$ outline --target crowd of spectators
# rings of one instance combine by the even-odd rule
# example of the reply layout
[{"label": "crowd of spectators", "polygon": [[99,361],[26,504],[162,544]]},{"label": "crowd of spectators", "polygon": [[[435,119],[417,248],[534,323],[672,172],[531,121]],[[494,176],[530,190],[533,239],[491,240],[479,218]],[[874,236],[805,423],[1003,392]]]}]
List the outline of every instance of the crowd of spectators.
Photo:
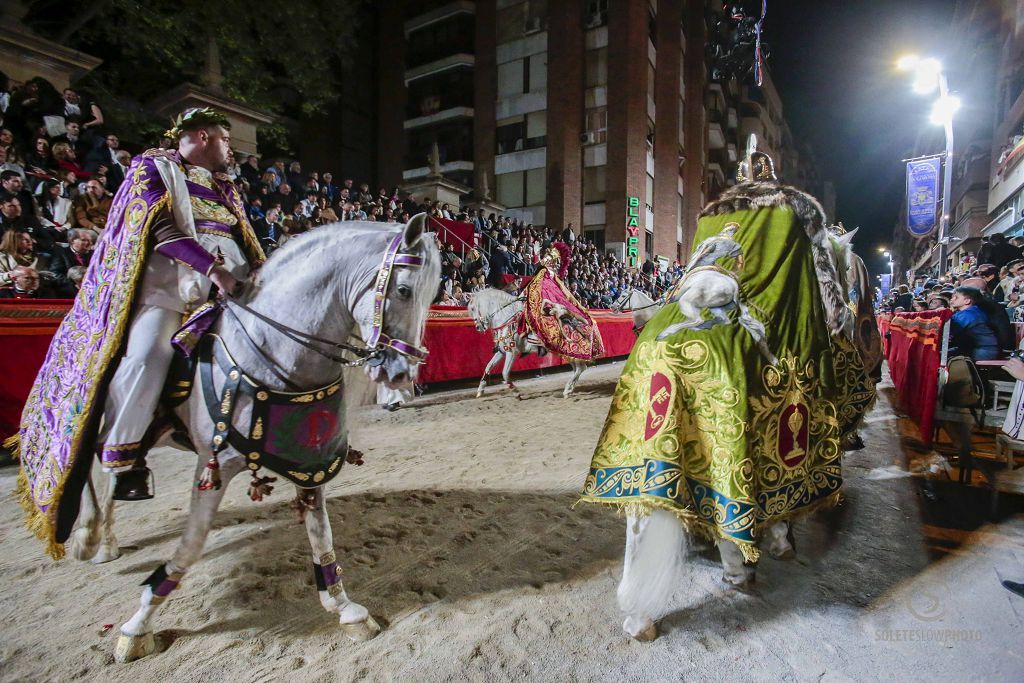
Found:
[{"label": "crowd of spectators", "polygon": [[1024,322],[1024,238],[985,237],[976,257],[971,257],[960,271],[947,273],[939,278],[918,278],[913,288],[904,284],[889,293],[882,303],[883,310],[894,313],[946,309],[953,311],[950,344],[951,354],[962,353],[978,360],[990,360],[1002,357],[1017,346],[1011,322]]},{"label": "crowd of spectators", "polygon": [[[121,147],[119,135],[106,126],[101,106],[69,87],[59,94],[45,79],[36,78],[10,92],[0,76],[0,229],[0,297],[32,298],[73,297],[97,239],[103,232],[114,194],[124,180],[133,155]],[[590,307],[609,307],[627,288],[642,290],[655,299],[682,270],[678,262],[667,269],[650,260],[632,269],[568,227],[535,226],[514,218],[459,208],[383,187],[373,191],[369,183],[346,178],[336,182],[331,172],[304,171],[300,162],[277,159],[262,164],[258,156],[238,154],[227,172],[241,191],[253,229],[268,253],[307,231],[324,224],[350,220],[404,222],[420,211],[440,219],[472,222],[475,244],[443,244],[444,267],[437,302],[463,306],[472,292],[487,286],[513,289],[536,271],[543,251],[559,238],[570,246],[572,257],[565,284],[581,302]]]}]

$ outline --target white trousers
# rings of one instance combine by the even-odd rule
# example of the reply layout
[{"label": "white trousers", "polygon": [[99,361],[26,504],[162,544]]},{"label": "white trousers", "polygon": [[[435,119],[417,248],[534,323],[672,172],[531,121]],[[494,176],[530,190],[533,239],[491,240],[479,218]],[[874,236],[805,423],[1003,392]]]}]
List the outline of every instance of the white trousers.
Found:
[{"label": "white trousers", "polygon": [[129,328],[126,349],[108,388],[103,420],[97,441],[101,448],[104,467],[110,472],[130,468],[138,454],[140,444],[153,418],[174,353],[170,340],[182,323],[182,315],[178,312],[154,305],[144,304],[137,307]]}]

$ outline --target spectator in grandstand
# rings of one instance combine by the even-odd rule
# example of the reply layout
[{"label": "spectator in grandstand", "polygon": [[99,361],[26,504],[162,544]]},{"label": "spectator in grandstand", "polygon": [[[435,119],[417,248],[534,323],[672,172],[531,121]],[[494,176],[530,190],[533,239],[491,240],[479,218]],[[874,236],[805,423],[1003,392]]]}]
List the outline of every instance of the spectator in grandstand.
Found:
[{"label": "spectator in grandstand", "polygon": [[56,246],[49,270],[54,274],[54,287],[59,295],[73,297],[77,290],[69,278],[69,271],[75,267],[87,268],[91,259],[97,236],[95,232],[82,228],[72,228],[67,232],[68,246]]},{"label": "spectator in grandstand", "polygon": [[86,192],[77,199],[74,206],[75,222],[77,227],[88,228],[100,234],[106,225],[107,216],[110,210],[112,198],[102,182],[96,178],[88,180]]},{"label": "spectator in grandstand", "polygon": [[20,203],[21,215],[28,216],[35,216],[37,212],[34,198],[32,194],[25,186],[22,176],[14,171],[7,170],[0,173],[0,183],[3,193],[17,197]]},{"label": "spectator in grandstand", "polygon": [[955,313],[951,319],[950,346],[950,355],[968,355],[974,360],[993,360],[1000,357],[1000,347],[995,330],[991,326],[986,315],[978,305],[982,298],[981,291],[973,287],[959,287],[954,291],[950,302]]},{"label": "spectator in grandstand", "polygon": [[45,269],[48,264],[48,260],[37,252],[34,241],[28,232],[21,230],[7,230],[0,239],[0,287],[11,286],[19,268],[28,267],[37,271]]},{"label": "spectator in grandstand", "polygon": [[43,287],[40,273],[30,267],[20,267],[10,273],[10,286],[0,287],[0,299],[31,299],[54,298],[51,289]]},{"label": "spectator in grandstand", "polygon": [[[67,142],[58,142],[53,145],[52,150],[53,156],[56,161],[58,170],[62,170],[68,172],[73,172],[78,180],[87,180],[91,178],[93,174],[85,170],[79,165],[75,149]],[[101,166],[98,170],[105,170],[105,166]]]},{"label": "spectator in grandstand", "polygon": [[73,219],[73,209],[71,201],[61,195],[62,186],[58,180],[49,179],[44,181],[39,203],[40,207],[40,223],[44,228],[48,228],[51,233],[61,237],[56,241],[63,241],[63,236],[70,226]]}]

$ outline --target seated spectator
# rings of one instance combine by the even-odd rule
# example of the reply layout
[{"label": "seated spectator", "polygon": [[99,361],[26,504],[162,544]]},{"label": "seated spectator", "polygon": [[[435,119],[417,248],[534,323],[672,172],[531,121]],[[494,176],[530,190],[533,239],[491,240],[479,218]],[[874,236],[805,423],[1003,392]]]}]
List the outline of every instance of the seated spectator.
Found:
[{"label": "seated spectator", "polygon": [[21,230],[7,230],[0,239],[0,287],[12,286],[15,273],[19,268],[26,267],[37,271],[46,269],[48,261],[37,252],[31,236],[28,232]]},{"label": "seated spectator", "polygon": [[14,231],[28,233],[41,254],[48,256],[52,254],[55,242],[55,234],[49,230],[42,227],[38,221],[32,216],[23,215],[20,201],[17,196],[5,193],[0,193],[0,227],[3,233]]},{"label": "seated spectator", "polygon": [[995,331],[989,323],[988,318],[978,305],[982,298],[981,291],[973,287],[959,287],[954,292],[950,302],[955,314],[951,318],[950,347],[950,355],[969,355],[974,361],[998,359],[1001,354],[999,342]]},{"label": "seated spectator", "polygon": [[1000,285],[999,268],[992,264],[983,264],[978,267],[977,276],[984,281],[985,285],[984,291],[988,293],[995,301],[1000,302],[1005,301],[1005,294]]},{"label": "seated spectator", "polygon": [[54,287],[59,295],[73,297],[77,290],[70,280],[69,272],[75,267],[88,267],[93,251],[97,236],[93,231],[82,228],[72,228],[67,232],[68,246],[57,246],[51,260],[50,269],[54,276]]},{"label": "seated spectator", "polygon": [[34,198],[31,192],[25,188],[25,184],[22,176],[15,172],[9,170],[0,172],[0,182],[3,192],[16,196],[19,200],[22,215],[29,216],[37,216],[36,207]]},{"label": "seated spectator", "polygon": [[54,298],[52,291],[43,286],[40,275],[34,268],[22,266],[7,274],[10,279],[10,287],[0,287],[0,299],[39,299]]},{"label": "seated spectator", "polygon": [[67,278],[71,283],[74,288],[74,293],[72,294],[72,298],[77,295],[77,293],[81,288],[82,282],[87,271],[87,268],[82,266],[74,266],[68,270]]},{"label": "seated spectator", "polygon": [[966,278],[962,281],[962,286],[977,288],[981,293],[981,298],[977,304],[987,317],[990,326],[995,330],[1000,348],[1005,349],[1013,349],[1016,344],[1016,335],[1004,305],[994,300],[984,289],[985,281],[978,277]]},{"label": "seated spectator", "polygon": [[78,198],[74,207],[75,222],[78,227],[87,228],[100,233],[105,227],[106,221],[112,202],[112,197],[100,180],[93,178],[88,181],[86,193]]},{"label": "seated spectator", "polygon": [[53,179],[44,181],[40,201],[40,224],[45,228],[49,229],[51,233],[59,237],[56,241],[65,241],[63,238],[73,219],[73,208],[71,200],[61,196],[62,185],[59,181]]},{"label": "seated spectator", "polygon": [[0,173],[5,172],[12,172],[17,174],[23,181],[27,181],[26,172],[25,168],[21,164],[8,160],[8,151],[5,147],[0,147]]},{"label": "seated spectator", "polygon": [[87,180],[92,177],[92,173],[85,171],[79,164],[77,160],[77,154],[68,142],[61,142],[53,145],[52,152],[53,156],[56,161],[58,170],[74,173],[77,179],[82,180]]},{"label": "seated spectator", "polygon": [[489,264],[487,259],[478,248],[472,248],[462,268],[464,282],[479,275],[486,277],[489,271]]},{"label": "seated spectator", "polygon": [[312,218],[314,209],[318,206],[317,197],[318,194],[316,190],[308,187],[305,191],[305,198],[298,203],[297,215],[300,211],[303,217],[308,218]]}]

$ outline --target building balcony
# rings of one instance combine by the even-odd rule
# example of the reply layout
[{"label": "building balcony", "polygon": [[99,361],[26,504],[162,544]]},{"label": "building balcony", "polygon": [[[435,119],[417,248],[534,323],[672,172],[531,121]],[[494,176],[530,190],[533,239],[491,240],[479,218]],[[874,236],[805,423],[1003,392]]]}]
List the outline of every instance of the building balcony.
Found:
[{"label": "building balcony", "polygon": [[465,67],[473,68],[475,64],[475,55],[463,52],[459,52],[442,57],[438,59],[406,70],[404,79],[407,86],[413,81],[426,77]]},{"label": "building balcony", "polygon": [[460,14],[475,15],[475,3],[469,0],[457,0],[422,13],[406,21],[404,25],[404,32],[407,37],[413,32],[447,20]]},{"label": "building balcony", "polygon": [[436,112],[428,115],[407,119],[403,125],[405,130],[409,130],[435,124],[458,120],[459,119],[472,119],[474,116],[474,109],[470,107],[458,106]]},{"label": "building balcony", "polygon": [[979,206],[975,206],[963,212],[960,218],[951,228],[949,234],[950,239],[966,240],[980,236],[982,227],[987,223],[987,212],[984,207]]},{"label": "building balcony", "polygon": [[712,161],[708,165],[708,171],[714,175],[718,180],[719,186],[725,186],[725,174],[721,165],[717,162]]},{"label": "building balcony", "polygon": [[714,150],[726,148],[726,139],[721,124],[716,122],[711,122],[709,125],[709,132],[708,136],[710,149]]},{"label": "building balcony", "polygon": [[983,236],[990,236],[996,234],[1004,234],[1014,222],[1016,211],[1011,207],[1003,211],[990,222],[982,229]]}]

